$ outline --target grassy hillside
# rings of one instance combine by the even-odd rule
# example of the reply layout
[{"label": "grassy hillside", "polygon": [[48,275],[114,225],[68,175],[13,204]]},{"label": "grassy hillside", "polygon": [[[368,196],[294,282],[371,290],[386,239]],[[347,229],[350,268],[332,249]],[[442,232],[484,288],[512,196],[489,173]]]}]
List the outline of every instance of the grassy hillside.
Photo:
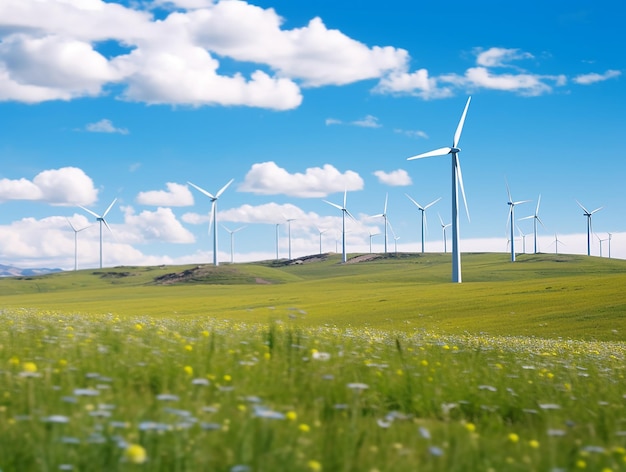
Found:
[{"label": "grassy hillside", "polygon": [[122,316],[211,317],[249,322],[279,320],[306,325],[366,326],[411,331],[424,329],[455,333],[486,333],[494,335],[524,335],[605,340],[626,340],[626,261],[594,257],[559,255],[521,255],[515,263],[510,262],[507,254],[463,254],[463,284],[450,283],[450,254],[392,254],[373,260],[342,264],[338,255],[291,265],[284,261],[218,266],[196,266],[123,267],[52,274],[44,276],[0,279],[0,307],[5,308],[25,308],[64,313],[113,313]]}]

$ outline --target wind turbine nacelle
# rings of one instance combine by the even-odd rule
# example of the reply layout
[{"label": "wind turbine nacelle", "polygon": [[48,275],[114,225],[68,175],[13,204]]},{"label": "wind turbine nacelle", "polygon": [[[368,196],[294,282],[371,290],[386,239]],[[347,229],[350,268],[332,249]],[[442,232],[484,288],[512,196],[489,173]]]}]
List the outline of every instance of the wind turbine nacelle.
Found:
[{"label": "wind turbine nacelle", "polygon": [[449,152],[450,153],[458,153],[462,150],[461,149],[456,147],[452,147]]}]

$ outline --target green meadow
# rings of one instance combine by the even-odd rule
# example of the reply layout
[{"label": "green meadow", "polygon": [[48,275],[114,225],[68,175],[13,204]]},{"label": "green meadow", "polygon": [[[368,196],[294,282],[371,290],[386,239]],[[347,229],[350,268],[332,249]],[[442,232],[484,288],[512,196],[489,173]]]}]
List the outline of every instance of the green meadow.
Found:
[{"label": "green meadow", "polygon": [[0,280],[0,471],[271,471],[513,471],[626,470],[626,324],[626,261],[567,255],[522,255],[512,264],[506,254],[463,254],[463,284],[451,284],[449,254],[391,254],[374,259],[356,255],[345,265],[336,254],[291,265],[285,261],[213,266],[116,267]]}]

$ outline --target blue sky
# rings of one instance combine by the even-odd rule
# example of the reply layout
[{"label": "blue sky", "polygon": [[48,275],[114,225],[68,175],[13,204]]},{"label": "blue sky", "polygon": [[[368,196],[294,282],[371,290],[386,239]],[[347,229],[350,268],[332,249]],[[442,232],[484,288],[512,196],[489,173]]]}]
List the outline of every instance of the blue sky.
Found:
[{"label": "blue sky", "polygon": [[[557,233],[560,252],[586,254],[586,220],[575,200],[594,211],[592,255],[600,255],[600,241],[611,233],[611,256],[626,258],[625,192],[623,182],[626,170],[619,146],[626,132],[625,41],[623,30],[626,8],[620,0],[552,2],[396,2],[387,5],[359,0],[296,2],[283,0],[251,2],[194,0],[110,2],[95,0],[2,0],[0,12],[0,265],[74,268],[74,233],[67,220],[79,229],[95,222],[79,205],[100,214],[117,198],[106,218],[113,232],[104,231],[104,266],[212,262],[213,254],[208,225],[211,200],[186,183],[191,182],[213,194],[234,178],[218,201],[219,261],[228,262],[231,257],[229,229],[234,231],[234,262],[275,258],[275,225],[280,223],[279,256],[288,257],[287,218],[291,219],[292,258],[318,252],[321,230],[323,252],[334,251],[340,238],[341,213],[322,200],[340,203],[347,188],[347,207],[357,220],[348,222],[347,252],[369,252],[370,234],[383,233],[383,219],[369,217],[382,212],[388,194],[389,251],[421,251],[421,230],[418,210],[405,194],[423,205],[441,197],[428,211],[427,252],[443,251],[441,219],[450,223],[450,157],[406,161],[410,156],[449,145],[468,97],[472,97],[460,143],[460,156],[471,221],[461,215],[461,251],[507,251],[507,181],[514,200],[532,200],[515,208],[515,220],[533,214],[540,194],[539,251],[554,252]],[[96,225],[78,233],[78,268],[99,266],[99,233]],[[532,220],[516,221],[524,236],[515,242],[518,252],[533,252]],[[375,253],[383,251],[383,234],[371,237]],[[603,255],[608,256],[608,241],[602,242]]]}]

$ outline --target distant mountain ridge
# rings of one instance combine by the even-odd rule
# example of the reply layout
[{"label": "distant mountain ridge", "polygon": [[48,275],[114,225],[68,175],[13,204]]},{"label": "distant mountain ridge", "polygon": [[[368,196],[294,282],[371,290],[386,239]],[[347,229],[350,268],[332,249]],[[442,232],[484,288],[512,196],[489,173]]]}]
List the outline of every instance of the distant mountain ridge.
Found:
[{"label": "distant mountain ridge", "polygon": [[61,272],[63,269],[55,268],[37,268],[23,269],[11,266],[4,265],[0,264],[0,277],[28,276],[32,276],[43,275],[56,272]]}]

